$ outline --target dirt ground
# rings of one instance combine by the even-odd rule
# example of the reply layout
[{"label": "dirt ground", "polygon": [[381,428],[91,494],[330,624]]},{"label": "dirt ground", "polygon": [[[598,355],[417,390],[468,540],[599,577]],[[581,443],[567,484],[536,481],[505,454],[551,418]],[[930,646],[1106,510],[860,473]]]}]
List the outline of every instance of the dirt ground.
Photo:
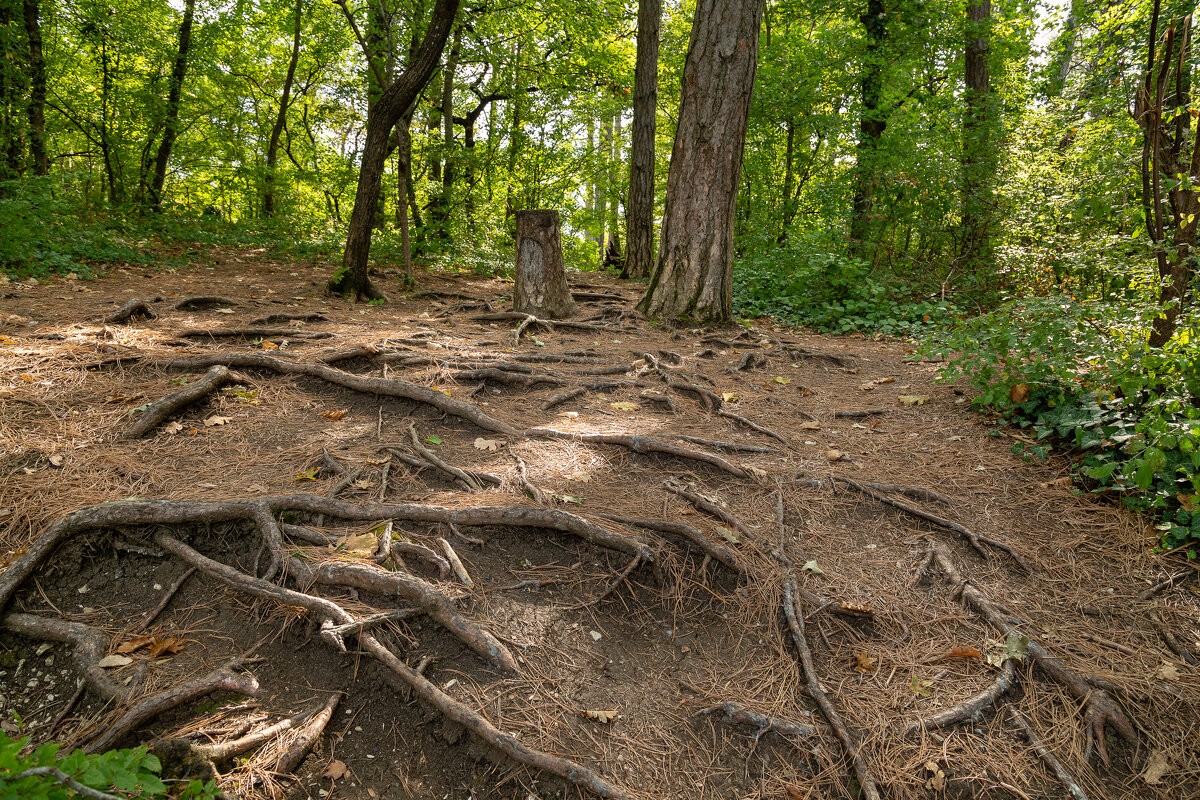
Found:
[{"label": "dirt ground", "polygon": [[[421,293],[380,306],[351,305],[323,291],[329,268],[250,250],[211,252],[195,268],[167,273],[115,268],[100,280],[0,285],[0,588],[9,592],[0,643],[0,710],[6,731],[78,746],[188,739],[194,747],[225,743],[294,717],[260,745],[216,761],[223,788],[249,796],[304,798],[564,798],[593,796],[581,771],[533,769],[509,756],[517,751],[584,766],[619,798],[835,798],[882,797],[1200,797],[1200,684],[1191,654],[1200,652],[1200,604],[1193,567],[1153,553],[1154,528],[1112,503],[1073,491],[1065,462],[1027,463],[1010,451],[1016,434],[984,420],[903,342],[815,336],[769,323],[720,330],[652,325],[631,312],[640,288],[603,275],[571,274],[584,327],[529,325],[515,341],[519,319],[477,319],[506,309],[511,285],[449,274],[421,275]],[[220,386],[130,439],[148,404],[193,385],[222,360],[231,372]],[[942,726],[934,717],[996,687],[1008,690]],[[145,300],[155,316],[103,322],[133,297]],[[341,613],[370,625],[371,637],[329,634]],[[304,611],[299,596],[331,600],[341,611]],[[17,611],[54,621],[56,632],[37,634]],[[174,310],[177,301],[204,294],[220,298]],[[245,656],[219,683],[204,677]],[[796,639],[812,652],[807,676]],[[200,681],[194,697],[171,693]]]}]

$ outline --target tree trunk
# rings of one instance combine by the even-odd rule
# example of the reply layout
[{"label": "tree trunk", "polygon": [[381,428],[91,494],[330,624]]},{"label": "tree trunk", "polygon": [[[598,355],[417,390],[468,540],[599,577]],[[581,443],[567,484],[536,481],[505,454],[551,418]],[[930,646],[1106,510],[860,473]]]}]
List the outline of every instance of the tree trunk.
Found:
[{"label": "tree trunk", "polygon": [[965,61],[965,114],[963,138],[963,168],[960,261],[968,272],[978,273],[991,267],[990,222],[992,200],[992,184],[996,161],[992,150],[991,131],[995,123],[995,105],[990,86],[989,49],[989,30],[991,22],[991,0],[969,0],[967,7]]},{"label": "tree trunk", "polygon": [[611,119],[606,118],[601,127],[599,135],[599,148],[596,166],[599,221],[600,227],[599,254],[599,263],[603,265],[608,245],[610,230],[608,226],[610,190],[609,183],[609,168],[608,161],[611,155],[612,145],[612,126]]},{"label": "tree trunk", "polygon": [[670,166],[658,256],[647,292],[637,308],[651,318],[682,317],[704,322],[728,322],[732,317],[732,277],[736,200],[756,65],[759,30],[765,0],[698,0],[684,69],[679,116]]},{"label": "tree trunk", "polygon": [[457,11],[459,0],[437,0],[422,44],[406,70],[384,90],[368,114],[367,132],[353,210],[351,215],[342,269],[330,281],[330,290],[357,298],[386,299],[386,295],[372,285],[368,275],[368,262],[371,239],[371,223],[375,213],[388,149],[388,140],[390,132],[402,115],[412,104],[435,70]]},{"label": "tree trunk", "polygon": [[33,164],[33,170],[36,175],[47,175],[49,170],[49,161],[45,144],[44,125],[44,111],[46,95],[46,80],[39,17],[39,0],[24,0],[24,21],[29,51],[30,97],[28,108],[28,115],[30,127],[30,148]]},{"label": "tree trunk", "polygon": [[516,212],[516,266],[513,299],[513,311],[543,318],[558,319],[575,315],[576,309],[566,281],[560,235],[559,212],[551,210],[524,210]]},{"label": "tree trunk", "polygon": [[183,19],[179,31],[177,53],[170,82],[164,132],[156,157],[152,184],[147,198],[150,210],[157,212],[161,211],[162,201],[161,197],[170,155],[179,129],[179,111],[189,49],[196,0],[186,0]]},{"label": "tree trunk", "polygon": [[607,249],[605,262],[606,266],[611,266],[608,253],[621,253],[620,228],[618,221],[620,217],[620,199],[621,193],[620,178],[622,159],[621,151],[622,129],[622,117],[619,110],[614,116],[613,125],[612,147],[609,163],[610,167],[609,184],[610,204],[608,226],[610,233],[610,241]]},{"label": "tree trunk", "polygon": [[867,258],[876,175],[876,163],[879,144],[887,125],[887,113],[881,107],[883,62],[880,51],[887,33],[884,0],[868,0],[866,12],[860,18],[866,32],[867,40],[864,71],[861,83],[862,102],[854,174],[854,189],[849,230],[849,254],[856,258]]},{"label": "tree trunk", "polygon": [[442,75],[443,80],[441,94],[441,112],[443,156],[440,193],[437,199],[436,213],[430,213],[434,218],[434,234],[440,240],[449,240],[449,227],[452,210],[452,194],[456,173],[454,154],[453,115],[454,101],[454,80],[461,47],[462,25],[455,29],[453,42]]},{"label": "tree trunk", "polygon": [[23,77],[19,67],[27,58],[14,31],[14,4],[9,0],[0,0],[0,146],[3,150],[3,160],[0,164],[0,179],[17,178],[24,170],[24,115],[21,108],[24,94]]},{"label": "tree trunk", "polygon": [[411,140],[410,129],[413,109],[411,108],[400,118],[395,127],[397,138],[397,195],[396,210],[397,224],[401,232],[404,275],[405,286],[414,286],[415,282],[411,251],[411,235],[408,208],[408,196],[411,179]]},{"label": "tree trunk", "polygon": [[299,56],[302,27],[303,0],[296,0],[295,7],[292,50],[280,101],[279,110],[270,137],[266,157],[266,171],[264,177],[263,216],[271,219],[275,213],[275,177],[279,142],[285,125],[290,104],[290,98]]}]

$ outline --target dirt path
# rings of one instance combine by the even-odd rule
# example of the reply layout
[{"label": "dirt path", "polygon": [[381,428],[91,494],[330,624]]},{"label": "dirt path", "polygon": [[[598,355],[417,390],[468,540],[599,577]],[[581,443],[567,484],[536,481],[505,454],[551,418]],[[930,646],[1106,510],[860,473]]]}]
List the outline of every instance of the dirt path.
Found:
[{"label": "dirt path", "polygon": [[[638,288],[601,276],[575,276],[585,327],[529,325],[485,316],[505,311],[506,284],[428,275],[421,295],[380,307],[352,306],[322,293],[326,268],[279,261],[260,251],[215,254],[208,265],[172,274],[115,270],[99,281],[0,287],[0,592],[7,613],[0,645],[0,712],[19,712],[30,735],[90,747],[184,738],[214,761],[226,789],[286,797],[538,798],[594,796],[642,798],[1007,797],[1200,797],[1200,682],[1189,658],[1200,646],[1195,578],[1138,596],[1171,575],[1147,549],[1156,532],[1119,508],[1073,494],[1053,465],[1026,464],[1010,451],[1012,433],[991,428],[902,343],[811,336],[767,325],[718,331],[650,326],[628,312]],[[155,316],[104,322],[135,297]]]}]

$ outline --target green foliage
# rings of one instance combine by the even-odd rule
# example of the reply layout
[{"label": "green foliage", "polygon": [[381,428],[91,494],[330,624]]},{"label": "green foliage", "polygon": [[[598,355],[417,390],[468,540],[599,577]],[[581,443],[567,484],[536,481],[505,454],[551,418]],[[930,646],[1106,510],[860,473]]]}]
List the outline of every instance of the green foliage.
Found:
[{"label": "green foliage", "polygon": [[908,335],[946,320],[952,307],[947,301],[916,298],[896,292],[872,275],[869,265],[859,260],[828,252],[775,249],[764,253],[748,255],[740,260],[734,274],[734,312],[743,317],[770,316],[830,333],[875,332],[891,335]]},{"label": "green foliage", "polygon": [[1151,512],[1160,522],[1164,549],[1200,541],[1200,513],[1195,510],[1200,489],[1200,349],[1194,345],[1200,326],[1200,315],[1182,321],[1183,332],[1164,350],[1144,345],[1145,316],[1128,303],[1082,303],[1070,297],[1054,296],[1013,301],[989,314],[962,321],[953,329],[932,334],[923,345],[924,353],[949,359],[941,372],[942,379],[968,378],[977,390],[976,405],[996,411],[1008,421],[1032,432],[1034,441],[1018,443],[1013,450],[1028,457],[1044,457],[1055,447],[1077,456],[1077,478],[1094,492],[1116,492],[1129,506]]},{"label": "green foliage", "polygon": [[219,791],[214,782],[204,784],[199,781],[165,781],[160,776],[162,769],[159,759],[142,746],[133,749],[115,750],[100,754],[87,754],[80,750],[64,755],[60,753],[58,745],[52,742],[44,744],[23,756],[29,738],[15,740],[0,732],[0,800],[64,800],[82,796],[54,776],[46,775],[33,775],[17,779],[13,777],[28,770],[45,767],[56,768],[73,780],[90,788],[123,797],[149,800],[161,798],[178,798],[182,800],[198,800],[218,797]]}]

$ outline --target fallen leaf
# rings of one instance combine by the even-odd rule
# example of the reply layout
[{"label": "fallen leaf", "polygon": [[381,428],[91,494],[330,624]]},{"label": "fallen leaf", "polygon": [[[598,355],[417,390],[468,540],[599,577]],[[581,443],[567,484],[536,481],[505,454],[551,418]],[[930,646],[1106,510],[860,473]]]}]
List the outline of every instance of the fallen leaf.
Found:
[{"label": "fallen leaf", "polygon": [[716,529],[719,534],[728,541],[733,544],[737,544],[742,541],[740,536],[733,530],[727,527],[717,525]]},{"label": "fallen leaf", "polygon": [[318,469],[315,468],[296,474],[296,480],[308,480],[313,481],[317,480]]},{"label": "fallen leaf", "polygon": [[819,422],[813,421],[803,421],[799,427],[803,430],[819,430],[821,426]]},{"label": "fallen leaf", "polygon": [[1180,677],[1180,673],[1174,664],[1169,662],[1164,661],[1160,666],[1156,672],[1156,677],[1161,680],[1168,681],[1177,681]]},{"label": "fallen leaf", "polygon": [[570,495],[563,495],[557,497],[561,502],[573,504],[582,504],[583,500],[579,497]]},{"label": "fallen leaf", "polygon": [[1184,511],[1193,512],[1197,509],[1197,501],[1200,496],[1193,494],[1188,495],[1181,492],[1178,492],[1176,496],[1181,507]]},{"label": "fallen leaf", "polygon": [[860,385],[860,389],[864,391],[874,391],[876,387],[875,382],[865,382]]},{"label": "fallen leaf", "polygon": [[149,646],[149,655],[153,658],[158,658],[164,655],[172,655],[177,654],[186,649],[186,640],[180,637],[174,636],[166,637],[155,637]]},{"label": "fallen leaf", "polygon": [[1047,482],[1040,482],[1039,485],[1042,488],[1053,488],[1070,487],[1073,483],[1073,479],[1069,476],[1064,476]]},{"label": "fallen leaf", "polygon": [[1010,658],[1019,661],[1023,659],[1030,642],[1029,637],[1013,630],[1004,642],[990,640],[991,647],[986,659],[989,664],[996,667],[1002,667],[1004,662]]},{"label": "fallen leaf", "polygon": [[1027,385],[1023,383],[1013,385],[1010,389],[1010,399],[1015,403],[1022,403],[1029,399],[1029,390]]},{"label": "fallen leaf", "polygon": [[320,413],[319,416],[334,420],[339,420],[343,418],[349,413],[347,407],[342,409],[331,409]]},{"label": "fallen leaf", "polygon": [[127,641],[118,646],[117,652],[123,654],[132,653],[148,645],[153,641],[153,637],[147,636],[138,636]]},{"label": "fallen leaf", "polygon": [[231,421],[232,417],[220,416],[215,415],[205,419],[203,423],[205,427],[211,427],[225,424],[230,421]]},{"label": "fallen leaf", "polygon": [[534,337],[533,341],[536,347],[544,347],[547,345],[543,341],[535,337]]},{"label": "fallen leaf", "polygon": [[774,383],[782,385],[787,385],[791,383],[791,379],[780,376],[776,376],[771,379]]},{"label": "fallen leaf", "polygon": [[733,393],[727,392],[721,393],[721,398],[724,402],[735,403],[740,402],[740,395]]},{"label": "fallen leaf", "polygon": [[1150,785],[1156,785],[1161,784],[1164,776],[1170,769],[1171,765],[1164,753],[1158,750],[1152,750],[1149,758],[1147,767],[1145,771],[1142,775],[1143,780]]},{"label": "fallen leaf", "polygon": [[348,773],[348,769],[345,763],[340,760],[335,760],[330,762],[322,772],[322,777],[328,778],[332,780],[336,780],[342,778]]},{"label": "fallen leaf", "polygon": [[48,459],[49,463],[55,467],[62,467],[64,461],[64,457],[60,454],[52,454]]},{"label": "fallen leaf", "polygon": [[855,655],[856,662],[854,668],[857,671],[861,673],[867,673],[875,670],[876,659],[868,655],[866,651],[858,651]]},{"label": "fallen leaf", "polygon": [[439,437],[435,435],[431,435],[424,438],[424,442],[432,444],[437,445],[443,444],[443,440]]},{"label": "fallen leaf", "polygon": [[474,440],[474,447],[482,451],[495,452],[503,445],[503,442],[499,440],[492,440],[479,437]]},{"label": "fallen leaf", "polygon": [[929,697],[931,694],[930,688],[932,685],[931,681],[921,680],[915,675],[911,678],[910,686],[911,690],[917,695],[923,697]]},{"label": "fallen leaf", "polygon": [[764,470],[760,468],[752,466],[747,466],[746,468],[756,480],[761,483],[765,483],[768,477],[768,473]]},{"label": "fallen leaf", "polygon": [[957,646],[952,648],[944,654],[943,658],[962,658],[966,659],[977,658],[981,658],[982,654],[976,648],[968,646]]},{"label": "fallen leaf", "polygon": [[825,574],[818,564],[815,560],[810,560],[805,562],[801,568],[801,570],[815,574],[821,575]]},{"label": "fallen leaf", "polygon": [[227,314],[233,314],[234,312],[232,308],[218,308],[214,309],[214,313]]},{"label": "fallen leaf", "polygon": [[584,717],[601,723],[606,725],[618,717],[618,710],[584,710],[581,712]]},{"label": "fallen leaf", "polygon": [[163,427],[164,432],[168,434],[176,434],[183,430],[183,425],[177,421],[172,421]]},{"label": "fallen leaf", "polygon": [[922,405],[930,399],[928,396],[908,395],[900,395],[897,399],[902,405],[915,406]]},{"label": "fallen leaf", "polygon": [[32,383],[36,382],[36,379],[26,374],[21,374],[20,379],[26,382]]},{"label": "fallen leaf", "polygon": [[112,668],[122,667],[132,663],[133,659],[124,655],[110,655],[101,659],[97,662],[97,666],[107,669]]},{"label": "fallen leaf", "polygon": [[11,399],[15,397],[15,393],[10,390],[5,389],[0,391],[0,399]]},{"label": "fallen leaf", "polygon": [[827,459],[832,462],[836,462],[842,460],[844,456],[842,452],[835,449],[827,450],[825,454]]},{"label": "fallen leaf", "polygon": [[616,402],[610,403],[610,406],[618,410],[627,411],[636,411],[638,408],[638,404],[631,402],[624,401],[620,402]]},{"label": "fallen leaf", "polygon": [[348,536],[345,541],[345,549],[349,554],[362,557],[367,557],[375,554],[378,547],[378,540],[373,534],[369,533]]},{"label": "fallen leaf", "polygon": [[279,345],[272,342],[264,339],[261,344],[262,349],[267,350],[279,349]]}]

